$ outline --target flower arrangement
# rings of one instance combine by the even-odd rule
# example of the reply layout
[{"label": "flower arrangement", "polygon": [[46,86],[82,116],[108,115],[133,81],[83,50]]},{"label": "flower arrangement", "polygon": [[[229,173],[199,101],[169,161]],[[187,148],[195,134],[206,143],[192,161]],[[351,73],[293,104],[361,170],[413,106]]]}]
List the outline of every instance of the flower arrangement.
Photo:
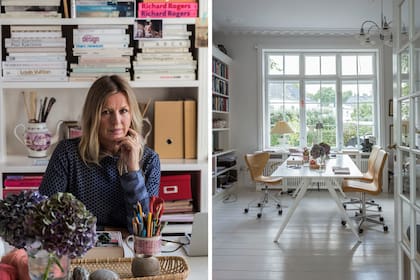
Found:
[{"label": "flower arrangement", "polygon": [[48,279],[49,271],[54,262],[62,269],[58,259],[64,256],[69,258],[73,258],[84,255],[87,251],[93,247],[96,241],[96,217],[91,214],[86,208],[84,204],[78,200],[70,193],[57,193],[48,198],[41,195],[37,192],[24,191],[19,194],[10,195],[0,202],[0,236],[11,245],[17,248],[24,248],[30,257],[34,257],[39,252],[45,250],[48,254],[49,261],[41,279]]},{"label": "flower arrangement", "polygon": [[311,157],[315,159],[325,155],[325,151],[323,147],[322,146],[318,144],[314,144],[311,149],[310,153]]}]

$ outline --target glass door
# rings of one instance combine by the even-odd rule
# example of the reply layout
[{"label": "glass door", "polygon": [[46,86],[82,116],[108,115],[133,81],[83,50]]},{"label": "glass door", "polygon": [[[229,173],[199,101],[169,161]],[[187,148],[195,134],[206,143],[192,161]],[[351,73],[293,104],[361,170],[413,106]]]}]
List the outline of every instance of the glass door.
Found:
[{"label": "glass door", "polygon": [[394,133],[393,137],[395,146],[396,163],[394,167],[395,197],[395,211],[396,233],[398,248],[398,265],[399,279],[420,280],[420,242],[416,242],[420,239],[420,189],[416,188],[420,185],[420,0],[394,0],[393,32],[395,41],[393,54],[394,58],[394,81],[393,108],[394,114],[393,121]]}]

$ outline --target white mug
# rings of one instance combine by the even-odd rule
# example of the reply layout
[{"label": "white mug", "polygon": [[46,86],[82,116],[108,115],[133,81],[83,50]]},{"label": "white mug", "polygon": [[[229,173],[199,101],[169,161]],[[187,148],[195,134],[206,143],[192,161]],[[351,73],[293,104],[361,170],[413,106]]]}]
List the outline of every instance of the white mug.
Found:
[{"label": "white mug", "polygon": [[125,242],[134,255],[139,255],[152,256],[160,254],[161,248],[161,236],[145,237],[141,237],[133,235],[130,235],[126,237]]}]

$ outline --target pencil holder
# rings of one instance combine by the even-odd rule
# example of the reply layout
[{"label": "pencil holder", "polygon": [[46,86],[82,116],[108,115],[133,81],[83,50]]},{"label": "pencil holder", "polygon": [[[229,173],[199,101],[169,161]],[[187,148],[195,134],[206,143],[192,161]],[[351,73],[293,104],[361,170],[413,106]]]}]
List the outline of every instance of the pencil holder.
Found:
[{"label": "pencil holder", "polygon": [[126,238],[127,244],[130,239],[133,239],[133,246],[128,246],[132,251],[134,255],[137,255],[152,256],[160,254],[161,248],[161,236],[146,237],[142,237],[131,235]]}]

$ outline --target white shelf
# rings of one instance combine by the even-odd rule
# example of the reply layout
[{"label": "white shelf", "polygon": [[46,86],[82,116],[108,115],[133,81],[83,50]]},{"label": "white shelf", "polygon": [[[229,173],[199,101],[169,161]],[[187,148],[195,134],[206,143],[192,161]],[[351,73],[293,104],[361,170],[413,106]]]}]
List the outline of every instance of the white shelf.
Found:
[{"label": "white shelf", "polygon": [[[43,18],[24,18],[26,19],[18,18],[0,17],[0,25],[27,25],[25,24],[34,25],[83,25],[87,24],[91,25],[98,25],[121,24],[132,25],[137,18],[132,17],[120,18],[116,17],[110,18],[109,17],[103,18]],[[163,20],[165,23],[176,24],[195,24],[195,18],[168,18]],[[149,19],[155,19],[153,18],[146,18]]]},{"label": "white shelf", "polygon": [[236,152],[236,150],[234,149],[230,149],[228,150],[214,153],[212,156],[213,158],[222,156],[223,155],[224,155]]},{"label": "white shelf", "polygon": [[[93,82],[13,82],[1,81],[2,87],[4,89],[14,89],[29,88],[33,89],[58,88],[68,89],[69,88],[89,88]],[[170,88],[186,87],[197,88],[200,86],[200,82],[196,80],[192,81],[146,81],[148,82],[129,81],[130,85],[134,88],[163,88],[161,87]]]},{"label": "white shelf", "polygon": [[214,128],[211,130],[216,131],[228,131],[231,129],[229,128]]},{"label": "white shelf", "polygon": [[237,165],[235,164],[236,165],[226,168],[225,168],[221,170],[215,174],[213,174],[213,178],[221,175],[229,171],[230,170],[232,170],[237,169]]},{"label": "white shelf", "polygon": [[[31,158],[24,156],[15,155],[13,156],[7,156],[3,162],[0,162],[0,170],[4,173],[21,173],[25,172],[34,173],[41,173],[45,172],[46,167],[49,158]],[[185,159],[161,159],[161,171],[207,171],[207,160]],[[43,165],[37,165],[37,163],[40,164],[41,162],[46,163]]]}]

